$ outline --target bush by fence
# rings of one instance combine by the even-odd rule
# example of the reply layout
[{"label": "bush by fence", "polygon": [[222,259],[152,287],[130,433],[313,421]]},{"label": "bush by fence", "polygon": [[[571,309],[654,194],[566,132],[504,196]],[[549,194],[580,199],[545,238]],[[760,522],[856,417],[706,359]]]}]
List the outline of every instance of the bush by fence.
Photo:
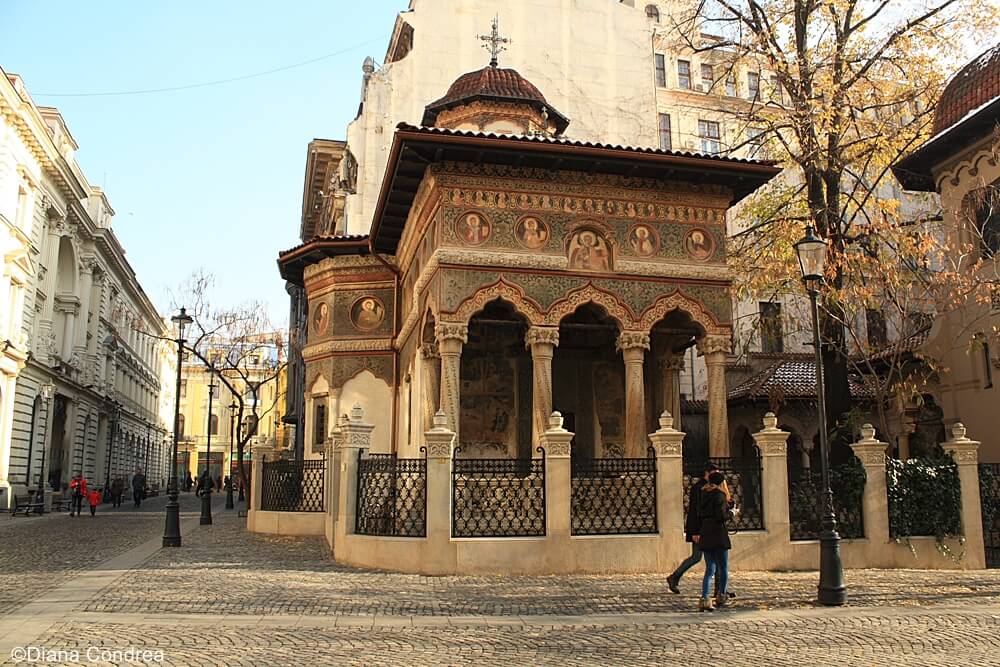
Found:
[{"label": "bush by fence", "polygon": [[929,459],[914,459],[903,461],[889,458],[886,462],[886,470],[890,537],[895,539],[918,536],[933,536],[940,539],[961,535],[961,497],[960,482],[957,464],[949,457]]}]

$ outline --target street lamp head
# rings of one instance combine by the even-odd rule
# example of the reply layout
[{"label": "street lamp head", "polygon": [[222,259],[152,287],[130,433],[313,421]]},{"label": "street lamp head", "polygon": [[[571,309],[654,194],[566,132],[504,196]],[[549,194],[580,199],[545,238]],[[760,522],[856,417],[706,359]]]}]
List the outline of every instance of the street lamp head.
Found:
[{"label": "street lamp head", "polygon": [[170,318],[178,326],[178,339],[183,340],[184,338],[184,329],[193,322],[193,318],[186,313],[186,307],[181,307],[178,314]]},{"label": "street lamp head", "polygon": [[810,224],[806,229],[806,235],[794,244],[799,263],[803,281],[807,283],[822,280],[824,273],[827,251],[827,244],[825,240],[815,235],[813,228]]}]

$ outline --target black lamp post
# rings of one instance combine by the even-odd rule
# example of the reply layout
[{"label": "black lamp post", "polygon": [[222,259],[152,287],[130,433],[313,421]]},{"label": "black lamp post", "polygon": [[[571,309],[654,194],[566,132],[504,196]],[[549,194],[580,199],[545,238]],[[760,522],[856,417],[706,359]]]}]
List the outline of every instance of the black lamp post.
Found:
[{"label": "black lamp post", "polygon": [[819,321],[818,295],[823,279],[828,246],[825,240],[816,236],[812,227],[807,225],[806,236],[794,245],[798,257],[803,283],[810,297],[816,374],[816,387],[818,408],[823,500],[820,533],[820,579],[818,587],[818,603],[829,606],[840,606],[846,603],[846,593],[840,551],[840,537],[838,533],[829,473],[829,448]]},{"label": "black lamp post", "polygon": [[230,469],[229,473],[226,477],[227,481],[226,486],[226,496],[225,509],[234,509],[233,486],[233,450],[235,438],[236,418],[238,405],[234,399],[229,407],[231,414],[231,438],[229,455]]},{"label": "black lamp post", "polygon": [[168,487],[168,500],[166,507],[165,530],[162,543],[163,547],[181,547],[179,507],[178,497],[179,493],[176,461],[178,449],[180,418],[180,401],[184,339],[184,329],[194,321],[182,307],[177,315],[170,319],[177,324],[178,332],[177,344],[178,348],[176,385],[175,392],[175,412],[172,449]]},{"label": "black lamp post", "polygon": [[212,406],[216,386],[214,383],[214,378],[210,378],[208,389],[209,394],[206,444],[205,457],[205,466],[202,479],[205,483],[202,484],[201,495],[201,508],[200,525],[212,525],[211,502],[212,486],[210,449],[213,423]]},{"label": "black lamp post", "polygon": [[42,437],[41,450],[42,454],[39,475],[39,480],[35,502],[41,503],[44,512],[45,486],[45,463],[46,449],[45,438],[49,416],[51,412],[51,403],[54,386],[50,383],[45,383],[39,387],[39,392],[46,406],[46,410],[45,425],[42,430]]}]

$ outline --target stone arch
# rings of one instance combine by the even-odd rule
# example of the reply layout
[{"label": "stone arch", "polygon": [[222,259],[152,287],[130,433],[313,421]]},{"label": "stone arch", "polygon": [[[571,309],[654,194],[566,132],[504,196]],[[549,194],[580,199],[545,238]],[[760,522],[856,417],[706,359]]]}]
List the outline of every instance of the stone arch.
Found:
[{"label": "stone arch", "polygon": [[71,240],[68,236],[59,237],[59,243],[57,259],[57,267],[53,267],[56,271],[56,294],[74,294],[77,280],[77,262],[76,253]]},{"label": "stone arch", "polygon": [[541,324],[545,318],[542,309],[522,291],[518,286],[508,283],[501,277],[497,282],[479,289],[469,297],[463,301],[452,315],[447,317],[447,321],[467,324],[473,315],[481,311],[489,302],[500,299],[512,305],[517,313],[527,319],[530,324],[534,325]]},{"label": "stone arch", "polygon": [[592,282],[584,286],[570,292],[552,306],[539,323],[550,326],[558,326],[563,319],[573,313],[582,305],[589,302],[601,306],[618,325],[620,330],[631,330],[636,329],[634,315],[625,303],[613,294],[596,286]]},{"label": "stone arch", "polygon": [[710,312],[698,301],[677,290],[671,294],[661,297],[642,313],[636,328],[640,330],[648,331],[671,311],[680,310],[686,313],[698,326],[702,328],[705,335],[728,335],[732,332],[730,327],[720,323],[714,315]]}]

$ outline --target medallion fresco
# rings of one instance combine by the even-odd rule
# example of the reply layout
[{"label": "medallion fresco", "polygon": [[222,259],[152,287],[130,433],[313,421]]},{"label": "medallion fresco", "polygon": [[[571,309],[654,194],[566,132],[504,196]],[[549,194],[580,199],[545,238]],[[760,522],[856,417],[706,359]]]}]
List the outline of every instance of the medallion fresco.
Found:
[{"label": "medallion fresco", "polygon": [[628,234],[628,247],[630,247],[634,255],[645,258],[652,257],[658,253],[660,243],[658,234],[649,224],[636,224],[631,227]]},{"label": "medallion fresco", "polygon": [[712,258],[715,252],[715,241],[713,235],[701,228],[694,228],[687,233],[684,240],[684,249],[690,256],[699,261],[706,261]]},{"label": "medallion fresco", "polygon": [[568,269],[575,270],[606,272],[611,271],[613,267],[613,256],[611,248],[606,238],[600,231],[590,228],[582,228],[570,234],[567,243]]},{"label": "medallion fresco", "polygon": [[327,336],[329,332],[331,317],[331,310],[328,302],[324,300],[313,306],[310,321],[311,335],[315,338],[321,338]]},{"label": "medallion fresco", "polygon": [[365,296],[356,300],[350,311],[350,317],[352,325],[358,330],[367,332],[378,329],[385,319],[385,306],[378,298],[370,296]]},{"label": "medallion fresco", "polygon": [[340,290],[333,291],[333,303],[331,321],[333,338],[387,337],[393,335],[392,319],[393,290],[389,288],[368,288]]},{"label": "medallion fresco", "polygon": [[531,250],[537,250],[543,248],[547,243],[550,237],[550,233],[548,225],[541,219],[535,216],[524,216],[516,222],[514,235],[518,242],[524,247]]},{"label": "medallion fresco", "polygon": [[482,245],[488,241],[492,233],[492,226],[488,219],[483,214],[473,211],[467,212],[459,216],[456,222],[456,234],[463,244],[474,246],[478,246]]}]

